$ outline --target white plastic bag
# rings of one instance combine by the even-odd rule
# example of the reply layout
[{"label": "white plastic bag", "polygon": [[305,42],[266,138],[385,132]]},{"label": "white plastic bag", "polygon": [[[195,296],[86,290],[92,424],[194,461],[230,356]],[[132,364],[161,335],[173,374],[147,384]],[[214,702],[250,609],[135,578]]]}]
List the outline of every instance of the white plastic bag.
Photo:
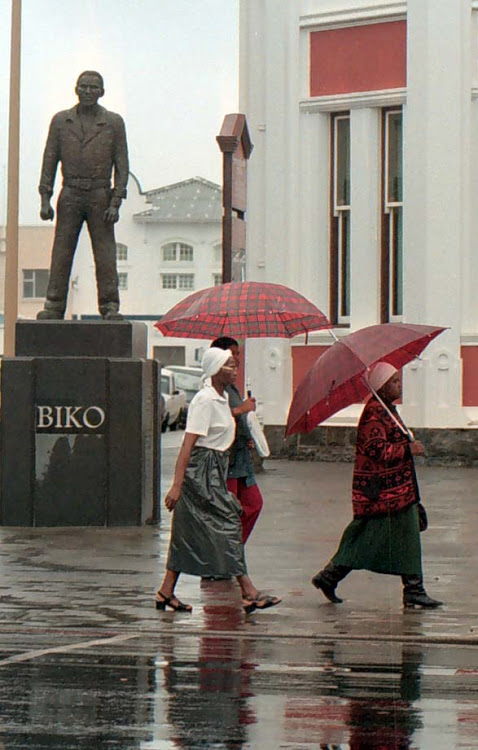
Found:
[{"label": "white plastic bag", "polygon": [[270,456],[270,449],[262,427],[256,414],[254,411],[249,411],[246,416],[248,428],[256,446],[256,449],[260,457],[265,458]]}]

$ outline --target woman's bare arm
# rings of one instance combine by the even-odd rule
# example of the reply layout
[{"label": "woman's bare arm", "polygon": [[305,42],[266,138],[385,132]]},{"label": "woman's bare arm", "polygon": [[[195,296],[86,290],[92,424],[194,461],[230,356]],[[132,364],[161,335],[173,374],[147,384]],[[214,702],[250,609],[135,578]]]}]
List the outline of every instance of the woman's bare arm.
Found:
[{"label": "woman's bare arm", "polygon": [[165,498],[165,504],[168,510],[172,511],[179,499],[182,485],[192,450],[199,436],[199,435],[186,432],[183,441],[176,463],[173,483]]}]

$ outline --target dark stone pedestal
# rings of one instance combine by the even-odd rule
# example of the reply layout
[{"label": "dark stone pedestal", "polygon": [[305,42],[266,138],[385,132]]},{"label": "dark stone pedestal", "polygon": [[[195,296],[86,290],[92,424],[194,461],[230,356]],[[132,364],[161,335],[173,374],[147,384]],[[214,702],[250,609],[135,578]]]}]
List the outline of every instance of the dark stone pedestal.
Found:
[{"label": "dark stone pedestal", "polygon": [[15,356],[44,357],[86,357],[147,358],[147,329],[145,323],[124,321],[67,321],[42,320],[38,321],[17,321],[16,331]]},{"label": "dark stone pedestal", "polygon": [[[135,355],[145,351],[146,325],[125,322],[86,322],[26,321],[17,324],[17,355],[13,358],[4,358],[2,366],[2,388],[1,523],[12,526],[86,526],[90,525],[129,526],[141,524],[157,505],[159,490],[159,444],[158,363]],[[76,343],[82,356],[72,356]],[[41,347],[48,353],[45,357],[39,354]]]}]

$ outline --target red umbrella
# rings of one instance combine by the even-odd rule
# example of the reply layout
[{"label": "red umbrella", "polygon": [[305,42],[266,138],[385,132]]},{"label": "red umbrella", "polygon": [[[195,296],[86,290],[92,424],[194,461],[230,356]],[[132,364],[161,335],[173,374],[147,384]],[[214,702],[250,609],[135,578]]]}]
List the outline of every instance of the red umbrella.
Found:
[{"label": "red umbrella", "polygon": [[190,295],[170,309],[155,325],[166,336],[209,339],[227,335],[237,338],[258,337],[277,337],[290,338],[303,332],[332,327],[324,313],[302,295],[286,286],[276,284],[251,282],[232,282],[198,291]]},{"label": "red umbrella", "polygon": [[387,362],[399,369],[419,355],[428,344],[445,329],[441,327],[398,323],[392,323],[371,326],[359,330],[334,343],[327,351],[318,358],[296,389],[289,411],[286,436],[299,432],[310,432],[313,428],[333,414],[351,404],[361,401],[371,392],[365,381],[364,375],[369,368],[380,361]]}]

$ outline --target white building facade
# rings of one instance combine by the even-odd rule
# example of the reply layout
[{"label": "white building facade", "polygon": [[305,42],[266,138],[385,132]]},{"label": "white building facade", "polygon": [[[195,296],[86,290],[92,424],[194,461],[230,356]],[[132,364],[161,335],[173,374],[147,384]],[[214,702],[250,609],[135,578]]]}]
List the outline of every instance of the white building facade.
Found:
[{"label": "white building facade", "polygon": [[[298,0],[240,0],[240,111],[246,114],[254,149],[248,164],[247,279],[288,284],[305,295],[330,316],[338,336],[374,323],[400,321],[449,327],[405,372],[402,413],[412,427],[473,427],[478,418],[478,2],[470,0]],[[293,387],[332,338],[325,332],[310,335],[309,341],[250,341],[247,345],[248,375],[256,396],[263,402],[263,419],[267,425],[285,425]],[[361,410],[357,404],[335,419],[354,421]]]}]

